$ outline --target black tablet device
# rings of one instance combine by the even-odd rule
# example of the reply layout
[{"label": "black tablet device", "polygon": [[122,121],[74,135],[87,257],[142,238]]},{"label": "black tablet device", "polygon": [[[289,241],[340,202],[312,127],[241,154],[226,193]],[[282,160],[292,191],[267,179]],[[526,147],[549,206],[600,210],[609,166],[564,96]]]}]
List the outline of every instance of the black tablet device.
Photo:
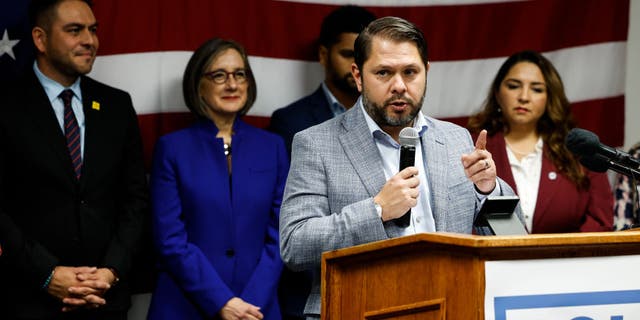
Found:
[{"label": "black tablet device", "polygon": [[493,235],[524,235],[528,234],[525,227],[516,214],[514,213],[519,201],[519,197],[515,196],[489,196],[484,202],[476,218],[474,225],[477,227],[488,227]]}]

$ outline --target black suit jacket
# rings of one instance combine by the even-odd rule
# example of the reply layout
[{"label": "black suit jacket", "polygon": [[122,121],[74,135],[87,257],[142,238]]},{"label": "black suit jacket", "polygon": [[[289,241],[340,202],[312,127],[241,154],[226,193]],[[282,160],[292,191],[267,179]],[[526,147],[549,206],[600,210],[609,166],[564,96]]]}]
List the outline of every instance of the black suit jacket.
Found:
[{"label": "black suit jacket", "polygon": [[291,146],[293,137],[296,133],[312,126],[323,122],[333,117],[333,113],[321,86],[310,95],[298,100],[287,106],[274,111],[270,121],[269,130],[278,134],[283,137],[289,155],[291,155]]},{"label": "black suit jacket", "polygon": [[125,92],[108,86],[83,76],[80,83],[86,124],[84,157],[81,179],[75,179],[64,136],[43,88],[31,71],[25,79],[2,88],[0,112],[0,241],[4,252],[0,259],[0,315],[42,317],[56,313],[61,307],[60,303],[47,294],[41,287],[55,266],[94,266],[115,268],[122,281],[108,291],[106,310],[126,310],[130,303],[127,280],[131,267],[131,257],[140,240],[141,227],[147,210],[148,196],[143,165],[141,140],[137,119],[130,96]]}]

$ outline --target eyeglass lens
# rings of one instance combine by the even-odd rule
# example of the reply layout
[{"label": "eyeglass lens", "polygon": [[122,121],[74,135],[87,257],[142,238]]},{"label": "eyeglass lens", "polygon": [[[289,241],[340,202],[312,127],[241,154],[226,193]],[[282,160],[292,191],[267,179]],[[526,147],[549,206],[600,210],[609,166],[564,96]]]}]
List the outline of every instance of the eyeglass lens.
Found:
[{"label": "eyeglass lens", "polygon": [[228,72],[223,70],[216,70],[218,71],[209,72],[204,74],[207,78],[218,84],[222,84],[226,82],[231,74],[234,79],[237,83],[243,83],[246,81],[247,75],[245,70],[237,70],[232,72]]}]

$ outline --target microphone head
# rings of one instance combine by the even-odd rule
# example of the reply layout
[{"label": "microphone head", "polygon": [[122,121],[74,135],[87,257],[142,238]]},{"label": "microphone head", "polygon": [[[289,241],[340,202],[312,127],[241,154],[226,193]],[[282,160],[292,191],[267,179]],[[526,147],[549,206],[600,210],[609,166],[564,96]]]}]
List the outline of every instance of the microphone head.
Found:
[{"label": "microphone head", "polygon": [[572,128],[565,139],[565,144],[570,151],[575,154],[579,156],[591,156],[597,153],[599,148],[600,144],[599,138],[593,133],[587,130],[578,128]]},{"label": "microphone head", "polygon": [[579,162],[586,168],[592,171],[597,172],[605,172],[609,169],[610,165],[608,161],[604,158],[596,155],[585,155],[579,158]]},{"label": "microphone head", "polygon": [[419,140],[419,134],[417,130],[411,127],[405,127],[400,131],[399,136],[399,141],[401,145],[405,145],[416,146]]}]

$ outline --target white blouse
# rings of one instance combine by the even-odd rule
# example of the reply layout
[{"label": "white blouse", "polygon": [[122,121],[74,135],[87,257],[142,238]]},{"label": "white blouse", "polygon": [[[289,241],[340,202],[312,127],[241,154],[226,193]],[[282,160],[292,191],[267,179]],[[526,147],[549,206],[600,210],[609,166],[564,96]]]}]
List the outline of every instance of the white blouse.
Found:
[{"label": "white blouse", "polygon": [[524,215],[527,230],[531,233],[532,227],[532,223],[535,210],[541,173],[543,141],[540,137],[535,146],[534,151],[525,156],[519,161],[510,146],[506,143],[506,148],[509,162],[519,195],[521,208]]}]

